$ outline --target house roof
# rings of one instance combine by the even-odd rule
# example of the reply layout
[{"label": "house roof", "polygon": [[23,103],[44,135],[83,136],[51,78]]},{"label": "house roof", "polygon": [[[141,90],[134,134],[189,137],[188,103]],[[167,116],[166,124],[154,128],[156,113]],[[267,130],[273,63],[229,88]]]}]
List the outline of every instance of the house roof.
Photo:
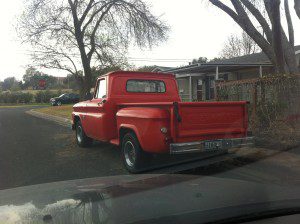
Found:
[{"label": "house roof", "polygon": [[[259,53],[255,53],[238,57],[235,57],[227,59],[217,60],[212,62],[206,63],[209,64],[252,64],[267,63],[271,63],[265,53],[261,52]],[[296,52],[300,50],[300,45],[294,47]]]},{"label": "house roof", "polygon": [[270,61],[266,55],[264,53],[260,52],[261,53],[254,53],[249,55],[245,55],[243,56],[226,59],[218,60],[211,62],[206,63],[208,64],[251,64],[266,63],[270,63]]},{"label": "house roof", "polygon": [[[270,61],[266,55],[265,53],[261,52],[260,53],[256,53],[228,59],[218,60],[211,62],[201,64],[199,63],[186,66],[168,69],[162,70],[162,72],[170,72],[178,74],[187,73],[204,73],[215,72],[217,67],[219,67],[221,73],[222,72],[233,71],[242,69],[246,69],[252,67],[260,67],[258,66],[267,67],[273,67],[272,63]],[[300,53],[300,45],[296,46],[295,47],[295,51],[296,53]]]},{"label": "house roof", "polygon": [[251,68],[268,67],[272,67],[274,66],[270,63],[263,63],[249,64],[251,63],[243,64],[235,64],[231,63],[227,64],[223,63],[224,64],[218,63],[211,64],[195,64],[191,65],[163,71],[163,72],[179,74],[188,74],[195,73],[199,74],[216,73],[217,67],[219,72],[229,72],[241,70]]},{"label": "house roof", "polygon": [[174,67],[169,67],[161,66],[157,66],[150,72],[159,72],[167,70],[174,69]]}]

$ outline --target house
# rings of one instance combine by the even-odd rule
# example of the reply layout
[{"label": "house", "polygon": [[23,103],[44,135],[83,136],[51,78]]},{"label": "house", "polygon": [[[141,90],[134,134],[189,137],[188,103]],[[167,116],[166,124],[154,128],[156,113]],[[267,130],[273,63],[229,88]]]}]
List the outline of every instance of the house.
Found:
[{"label": "house", "polygon": [[60,77],[56,76],[53,78],[55,78],[58,85],[64,85],[62,84],[66,81],[64,80],[67,80],[67,77]]},{"label": "house", "polygon": [[[175,73],[178,84],[179,93],[183,101],[194,101],[215,100],[215,82],[221,80],[228,81],[248,79],[261,77],[265,74],[271,73],[274,67],[265,54],[261,52],[248,55],[201,64],[194,64],[186,66],[174,68],[156,68],[153,72],[158,72]],[[295,50],[297,61],[299,67],[300,61],[300,46],[295,46]]]}]

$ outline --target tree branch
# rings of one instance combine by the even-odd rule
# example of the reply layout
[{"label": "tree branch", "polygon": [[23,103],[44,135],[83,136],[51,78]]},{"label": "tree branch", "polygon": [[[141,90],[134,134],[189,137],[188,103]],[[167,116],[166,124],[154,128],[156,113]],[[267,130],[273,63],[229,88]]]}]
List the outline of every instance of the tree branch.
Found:
[{"label": "tree branch", "polygon": [[90,0],[80,19],[79,22],[80,26],[81,26],[85,19],[92,7],[94,2],[94,0]]},{"label": "tree branch", "polygon": [[296,12],[296,13],[300,20],[300,0],[294,0],[294,8]]},{"label": "tree branch", "polygon": [[110,9],[113,5],[114,4],[110,4],[101,15],[97,21],[90,37],[90,41],[91,49],[87,55],[89,61],[91,60],[92,56],[95,51],[96,46],[95,45],[95,36],[100,24],[104,17],[109,11]]},{"label": "tree branch", "polygon": [[289,42],[294,49],[294,32],[293,25],[290,13],[288,0],[284,0],[284,5],[286,17],[288,28],[289,38]]},{"label": "tree branch", "polygon": [[224,4],[219,0],[210,0],[210,2],[219,8],[226,13],[249,35],[258,45],[264,52],[270,60],[271,62],[275,64],[275,56],[271,46],[267,40],[259,33],[250,20],[244,9],[241,4],[238,0],[231,0],[232,3],[236,10],[236,12],[235,12],[230,8]]},{"label": "tree branch", "polygon": [[264,33],[265,33],[268,40],[271,45],[272,43],[272,31],[268,23],[259,10],[248,0],[241,0],[241,1],[245,7],[249,10],[259,23],[263,29]]},{"label": "tree branch", "polygon": [[84,34],[85,32],[85,31],[89,25],[90,24],[92,23],[94,19],[98,14],[99,13],[106,7],[111,4],[113,4],[119,0],[112,0],[114,1],[110,1],[102,5],[99,9],[95,10],[95,12],[93,12],[93,13],[90,17],[86,24],[83,26],[82,31]]}]

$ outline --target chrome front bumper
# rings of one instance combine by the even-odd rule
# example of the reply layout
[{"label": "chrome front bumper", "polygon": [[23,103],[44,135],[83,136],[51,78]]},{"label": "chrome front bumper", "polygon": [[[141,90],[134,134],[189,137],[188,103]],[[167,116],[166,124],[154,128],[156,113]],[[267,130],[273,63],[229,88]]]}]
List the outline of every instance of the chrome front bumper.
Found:
[{"label": "chrome front bumper", "polygon": [[203,152],[207,152],[211,151],[213,152],[221,150],[226,150],[232,148],[251,146],[254,144],[254,137],[247,137],[245,138],[238,138],[226,139],[208,140],[195,142],[179,143],[171,143],[170,146],[170,154],[179,154],[190,153]]}]

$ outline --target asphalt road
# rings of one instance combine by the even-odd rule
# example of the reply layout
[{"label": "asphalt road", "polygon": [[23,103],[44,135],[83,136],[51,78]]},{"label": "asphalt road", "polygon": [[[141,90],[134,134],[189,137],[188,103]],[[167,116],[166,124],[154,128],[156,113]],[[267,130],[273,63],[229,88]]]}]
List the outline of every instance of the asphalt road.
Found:
[{"label": "asphalt road", "polygon": [[0,189],[33,184],[63,180],[83,178],[107,175],[122,174],[126,173],[118,159],[119,153],[114,146],[99,143],[89,149],[83,149],[76,146],[73,136],[73,132],[70,129],[49,121],[34,117],[25,113],[29,108],[0,108]]},{"label": "asphalt road", "polygon": [[[70,129],[49,121],[34,117],[25,113],[29,108],[0,108],[0,189],[57,181],[93,177],[129,174],[122,165],[118,148],[111,145],[97,142],[90,149],[84,149],[77,147],[73,134],[74,134]],[[155,170],[150,171],[153,173],[170,172],[178,172],[186,174],[209,175],[225,178],[235,178],[248,180],[259,182],[300,185],[300,148],[279,152],[267,150],[262,150],[250,156],[231,157],[228,155],[219,156],[204,160],[192,155],[175,157],[165,156],[155,156],[148,166],[153,167],[159,164],[172,164],[197,159],[197,161]]]}]

